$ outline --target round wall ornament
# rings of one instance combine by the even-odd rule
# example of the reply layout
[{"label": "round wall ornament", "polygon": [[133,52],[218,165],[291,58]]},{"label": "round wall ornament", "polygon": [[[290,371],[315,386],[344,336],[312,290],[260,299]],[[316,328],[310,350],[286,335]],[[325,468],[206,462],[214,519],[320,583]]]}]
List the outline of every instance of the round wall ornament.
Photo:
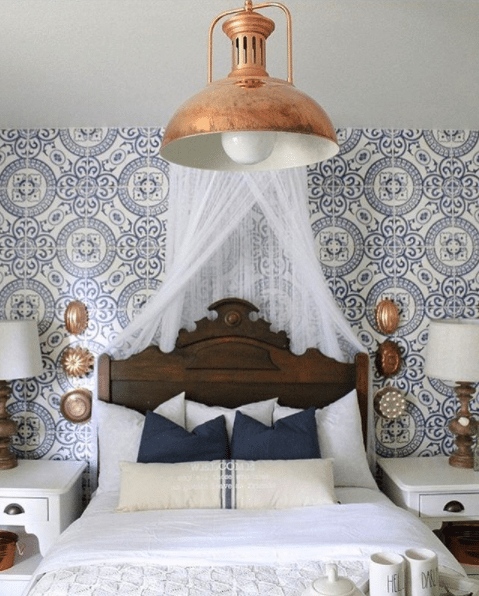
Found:
[{"label": "round wall ornament", "polygon": [[88,421],[91,416],[92,391],[84,388],[78,388],[69,391],[62,396],[60,406],[61,413],[65,418],[71,422],[78,423],[83,423]]},{"label": "round wall ornament", "polygon": [[379,347],[377,352],[375,361],[376,367],[380,375],[387,377],[397,374],[399,372],[402,362],[399,345],[395,342],[391,340],[385,340]]},{"label": "round wall ornament", "polygon": [[83,333],[88,326],[89,316],[87,308],[81,301],[76,300],[69,303],[64,315],[65,325],[68,332],[75,335]]},{"label": "round wall ornament", "polygon": [[395,332],[399,324],[399,313],[398,308],[394,301],[390,299],[383,299],[377,305],[375,314],[376,324],[380,332],[386,335],[389,335]]},{"label": "round wall ornament", "polygon": [[397,419],[403,414],[406,409],[406,401],[402,392],[398,389],[392,386],[386,386],[376,392],[373,399],[374,409],[377,414],[383,418],[390,419]]},{"label": "round wall ornament", "polygon": [[65,348],[61,358],[61,364],[63,369],[68,376],[77,377],[82,377],[89,373],[92,369],[94,364],[94,356],[87,348],[79,347],[70,347]]}]

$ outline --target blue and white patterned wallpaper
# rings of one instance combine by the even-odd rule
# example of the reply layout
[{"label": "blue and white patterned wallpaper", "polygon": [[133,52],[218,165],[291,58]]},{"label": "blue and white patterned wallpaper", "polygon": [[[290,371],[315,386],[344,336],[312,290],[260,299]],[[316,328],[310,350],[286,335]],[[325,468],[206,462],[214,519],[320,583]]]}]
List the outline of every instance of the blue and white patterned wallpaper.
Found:
[{"label": "blue and white patterned wallpaper", "polygon": [[[375,375],[375,389],[391,383],[406,393],[408,413],[395,421],[376,420],[377,452],[383,456],[396,456],[450,454],[454,439],[447,429],[447,421],[454,416],[456,405],[453,389],[439,380],[426,378],[423,370],[428,318],[479,318],[479,133],[467,131],[371,130],[347,130],[338,132],[342,144],[340,156],[309,169],[311,221],[317,244],[319,257],[327,274],[331,288],[349,320],[372,355],[386,338],[375,331],[375,307],[382,298],[392,298],[400,307],[400,326],[392,338],[399,343],[404,364],[397,376],[388,380]],[[476,400],[471,409],[478,412]]]},{"label": "blue and white patterned wallpaper", "polygon": [[[66,377],[59,360],[68,345],[87,347],[95,355],[101,354],[111,335],[125,326],[163,281],[168,209],[168,165],[159,157],[160,129],[93,129],[0,130],[0,318],[34,318],[38,320],[45,373],[27,382],[15,382],[8,409],[20,426],[14,447],[19,457],[87,460],[86,490],[97,469],[90,424],[72,424],[59,413],[61,396],[74,387],[93,388],[93,374],[80,378]],[[311,224],[319,256],[334,296],[373,357],[384,336],[377,332],[373,317],[380,298],[391,297],[400,305],[401,323],[393,338],[400,344],[405,364],[397,376],[387,380],[375,374],[375,390],[390,382],[407,393],[408,412],[396,422],[376,421],[377,452],[387,456],[450,453],[453,439],[445,427],[456,406],[451,388],[423,375],[423,359],[428,317],[479,317],[479,133],[470,131],[370,130],[338,130],[341,152],[336,158],[309,168],[308,173]],[[89,328],[79,336],[70,336],[64,327],[64,311],[71,300],[81,300],[89,307]]]}]

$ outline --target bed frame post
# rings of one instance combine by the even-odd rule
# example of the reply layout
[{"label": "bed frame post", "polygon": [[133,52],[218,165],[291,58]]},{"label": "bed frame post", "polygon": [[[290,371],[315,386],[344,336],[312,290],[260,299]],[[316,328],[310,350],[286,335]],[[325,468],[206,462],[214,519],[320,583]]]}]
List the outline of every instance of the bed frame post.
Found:
[{"label": "bed frame post", "polygon": [[365,445],[367,445],[368,425],[368,414],[369,386],[369,354],[361,352],[355,356],[356,372],[356,387],[361,417],[363,437]]},{"label": "bed frame post", "polygon": [[108,354],[104,353],[99,356],[97,367],[97,383],[98,399],[100,399],[107,402],[111,402],[110,379],[110,358]]}]

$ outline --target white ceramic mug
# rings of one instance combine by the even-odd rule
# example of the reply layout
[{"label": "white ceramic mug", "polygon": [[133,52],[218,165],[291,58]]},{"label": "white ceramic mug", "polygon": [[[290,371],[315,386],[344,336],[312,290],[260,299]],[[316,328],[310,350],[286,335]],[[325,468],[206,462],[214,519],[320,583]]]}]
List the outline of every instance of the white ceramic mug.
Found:
[{"label": "white ceramic mug", "polygon": [[378,552],[370,556],[369,577],[369,592],[370,596],[405,596],[405,562],[403,557],[399,554],[387,552]]},{"label": "white ceramic mug", "polygon": [[439,596],[439,580],[438,561],[436,553],[429,549],[409,549],[405,551],[406,567],[406,576],[407,580],[408,596]]}]

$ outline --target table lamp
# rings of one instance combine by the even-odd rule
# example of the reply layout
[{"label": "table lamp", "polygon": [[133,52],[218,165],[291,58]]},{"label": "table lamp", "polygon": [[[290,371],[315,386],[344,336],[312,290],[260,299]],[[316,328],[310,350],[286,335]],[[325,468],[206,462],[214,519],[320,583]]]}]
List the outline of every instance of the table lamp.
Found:
[{"label": "table lamp", "polygon": [[42,363],[37,325],[36,321],[30,320],[12,320],[10,321],[0,321],[0,469],[9,469],[17,466],[17,460],[11,449],[11,436],[17,432],[16,423],[10,418],[6,409],[6,403],[12,390],[6,381],[31,377],[39,374],[42,370]]},{"label": "table lamp", "polygon": [[447,320],[434,320],[430,322],[425,362],[425,372],[429,377],[456,382],[455,392],[460,405],[455,418],[449,423],[449,428],[455,436],[456,449],[449,459],[450,465],[463,468],[474,468],[474,456],[472,448],[474,437],[477,433],[478,423],[471,415],[469,411],[469,403],[473,396],[474,390],[473,383],[479,381],[479,321],[456,319]]}]

